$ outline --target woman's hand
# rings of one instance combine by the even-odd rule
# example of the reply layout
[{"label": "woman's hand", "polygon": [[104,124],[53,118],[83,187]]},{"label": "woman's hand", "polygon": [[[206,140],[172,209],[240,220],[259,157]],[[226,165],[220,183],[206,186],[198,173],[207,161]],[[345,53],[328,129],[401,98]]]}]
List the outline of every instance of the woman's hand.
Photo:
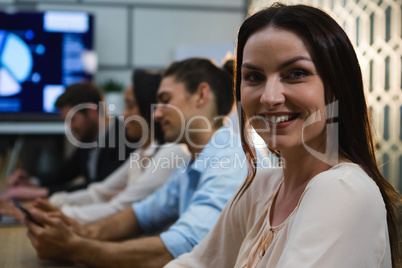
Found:
[{"label": "woman's hand", "polygon": [[3,199],[34,199],[39,197],[44,198],[48,196],[48,189],[46,188],[41,187],[23,186],[14,186],[16,187],[9,188],[2,196]]},{"label": "woman's hand", "polygon": [[29,174],[25,171],[21,169],[16,169],[7,179],[7,184],[9,187],[22,186],[35,186],[35,185],[31,179],[30,180]]},{"label": "woman's hand", "polygon": [[24,222],[25,220],[25,215],[16,207],[10,202],[9,201],[4,199],[0,199],[0,215],[6,215],[11,216],[15,218],[19,221]]}]

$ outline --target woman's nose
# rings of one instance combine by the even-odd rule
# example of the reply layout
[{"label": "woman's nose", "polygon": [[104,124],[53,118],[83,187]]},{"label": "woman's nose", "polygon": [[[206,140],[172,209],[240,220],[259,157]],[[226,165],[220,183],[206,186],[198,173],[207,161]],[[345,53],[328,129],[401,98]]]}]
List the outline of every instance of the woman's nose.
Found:
[{"label": "woman's nose", "polygon": [[283,86],[281,82],[279,77],[274,77],[276,78],[267,79],[266,82],[263,93],[261,96],[260,101],[261,103],[269,108],[282,104],[285,102],[285,98],[283,90]]}]

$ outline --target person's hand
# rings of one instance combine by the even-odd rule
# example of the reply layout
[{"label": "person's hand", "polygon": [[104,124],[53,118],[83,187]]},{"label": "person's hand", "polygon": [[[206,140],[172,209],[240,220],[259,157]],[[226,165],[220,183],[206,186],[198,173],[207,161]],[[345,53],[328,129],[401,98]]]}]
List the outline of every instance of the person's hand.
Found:
[{"label": "person's hand", "polygon": [[36,250],[37,254],[40,259],[61,260],[71,260],[77,245],[81,238],[69,228],[60,217],[55,216],[50,213],[44,213],[32,208],[30,211],[34,219],[45,226],[45,229],[28,220],[26,224],[28,231],[28,238],[30,239],[31,243]]},{"label": "person's hand", "polygon": [[0,215],[6,215],[11,216],[15,218],[19,221],[24,222],[25,220],[25,216],[23,212],[22,212],[10,202],[6,200],[2,199],[0,199]]},{"label": "person's hand", "polygon": [[48,201],[48,200],[37,198],[33,204],[34,208],[43,212],[47,212],[48,215],[55,218],[58,218],[66,224],[72,231],[81,236],[85,236],[86,232],[85,227],[80,224],[75,220],[69,217],[62,213],[60,209],[53,205]]},{"label": "person's hand", "polygon": [[44,212],[54,212],[59,211],[61,210],[57,207],[51,204],[48,200],[40,198],[38,198],[34,201],[33,206],[35,208],[40,210]]},{"label": "person's hand", "polygon": [[17,187],[10,188],[3,194],[1,198],[4,199],[34,199],[40,197],[47,197],[48,195],[48,190],[47,188],[39,187],[19,186],[15,186]]},{"label": "person's hand", "polygon": [[10,175],[7,179],[7,183],[8,187],[23,186],[33,186],[35,185],[31,179],[30,180],[29,174],[25,171],[21,169],[18,169],[14,171],[12,175]]}]

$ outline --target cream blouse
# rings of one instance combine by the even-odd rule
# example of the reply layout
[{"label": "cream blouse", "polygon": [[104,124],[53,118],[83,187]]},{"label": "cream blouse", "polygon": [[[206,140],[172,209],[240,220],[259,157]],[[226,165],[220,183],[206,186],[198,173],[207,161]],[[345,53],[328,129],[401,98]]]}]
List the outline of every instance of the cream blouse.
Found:
[{"label": "cream blouse", "polygon": [[[343,163],[335,166],[330,169],[315,176],[307,185],[295,209],[283,223],[274,227],[270,225],[269,218],[272,200],[282,181],[283,173],[281,168],[269,169],[260,169],[250,187],[236,203],[230,207],[230,200],[222,213],[216,225],[199,245],[190,252],[169,263],[166,267],[193,267],[218,268],[233,267],[240,268],[244,267],[301,268],[344,268],[391,267],[391,258],[386,217],[386,210],[380,191],[372,179],[357,164]],[[248,258],[255,255],[247,266]],[[266,246],[261,248],[258,244]]]}]

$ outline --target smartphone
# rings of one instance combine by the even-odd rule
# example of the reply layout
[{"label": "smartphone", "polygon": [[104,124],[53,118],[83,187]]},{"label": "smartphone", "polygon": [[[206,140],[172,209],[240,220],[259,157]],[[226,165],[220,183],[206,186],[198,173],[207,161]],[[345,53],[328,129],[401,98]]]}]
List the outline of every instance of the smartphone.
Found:
[{"label": "smartphone", "polygon": [[17,201],[13,199],[9,200],[19,209],[25,214],[27,220],[28,220],[38,225],[39,226],[44,228],[44,225],[40,223],[35,220],[27,209],[21,204]]}]

